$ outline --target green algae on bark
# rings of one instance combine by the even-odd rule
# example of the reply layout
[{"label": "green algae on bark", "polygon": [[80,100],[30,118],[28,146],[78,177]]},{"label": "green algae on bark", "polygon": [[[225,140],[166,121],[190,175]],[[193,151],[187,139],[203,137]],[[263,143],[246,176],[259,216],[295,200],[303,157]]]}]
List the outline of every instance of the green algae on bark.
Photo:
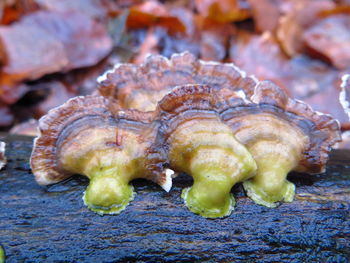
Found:
[{"label": "green algae on bark", "polygon": [[150,124],[150,114],[133,111],[120,111],[116,105],[101,97],[91,96],[73,98],[61,106],[49,112],[39,123],[41,135],[36,139],[31,159],[31,167],[38,183],[44,185],[55,183],[63,180],[73,174],[82,174],[88,177],[90,181],[83,198],[86,205],[92,210],[100,214],[116,214],[123,210],[134,197],[134,191],[129,182],[137,178],[144,178],[154,181],[168,191],[171,186],[171,177],[164,172],[161,157],[147,154],[154,140],[156,128]]}]

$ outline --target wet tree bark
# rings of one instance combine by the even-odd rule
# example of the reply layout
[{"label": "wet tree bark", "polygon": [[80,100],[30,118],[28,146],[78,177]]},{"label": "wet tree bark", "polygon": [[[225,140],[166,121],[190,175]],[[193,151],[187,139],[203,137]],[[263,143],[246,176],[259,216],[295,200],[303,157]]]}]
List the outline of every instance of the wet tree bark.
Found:
[{"label": "wet tree bark", "polygon": [[266,208],[255,204],[246,197],[240,185],[232,189],[237,201],[236,209],[231,216],[224,219],[209,220],[193,214],[184,206],[180,196],[181,190],[192,184],[189,176],[181,175],[175,179],[173,188],[168,194],[151,182],[139,180],[133,182],[137,195],[134,201],[119,215],[102,217],[89,211],[83,204],[82,194],[89,181],[81,176],[76,176],[64,182],[48,187],[38,186],[35,182],[28,163],[32,145],[32,138],[3,135],[7,148],[8,165],[0,172],[0,243],[5,251],[7,262],[178,262],[235,262],[239,261],[258,262],[348,262],[350,255],[350,151],[342,150],[334,151],[326,173],[312,176],[301,174],[290,174],[289,179],[297,185],[297,192],[295,201],[273,209]]}]

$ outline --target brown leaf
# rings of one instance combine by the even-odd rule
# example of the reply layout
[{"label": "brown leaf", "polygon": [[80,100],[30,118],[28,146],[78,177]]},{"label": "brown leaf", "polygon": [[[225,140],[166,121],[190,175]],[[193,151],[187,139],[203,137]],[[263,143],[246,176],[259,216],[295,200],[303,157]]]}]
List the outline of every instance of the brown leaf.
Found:
[{"label": "brown leaf", "polygon": [[5,25],[10,24],[18,20],[23,16],[32,12],[37,11],[39,7],[36,2],[35,0],[1,0],[0,3],[0,25]]},{"label": "brown leaf", "polygon": [[245,20],[251,16],[250,10],[244,1],[234,0],[196,0],[195,3],[197,9],[201,16],[207,17],[213,20],[218,22],[225,23]]},{"label": "brown leaf", "polygon": [[328,0],[308,1],[310,0],[298,0],[294,1],[287,1],[282,8],[284,12],[279,21],[276,33],[277,39],[280,43],[281,47],[286,54],[290,56],[294,56],[303,52],[304,50],[303,36],[303,32],[311,25],[316,22],[319,17],[319,15],[322,11],[329,10],[335,7],[335,5],[332,1]]},{"label": "brown leaf", "polygon": [[41,89],[45,90],[48,94],[44,100],[37,105],[33,107],[33,111],[34,115],[35,118],[39,118],[45,114],[51,109],[56,107],[64,103],[69,99],[75,96],[76,95],[72,93],[67,90],[67,89],[61,82],[57,81],[53,81],[49,82],[44,82],[39,84],[31,88],[38,89],[36,90]]},{"label": "brown leaf", "polygon": [[107,10],[103,5],[102,1],[88,0],[73,0],[75,1],[67,0],[58,0],[60,1],[52,0],[35,0],[36,3],[39,4],[42,9],[63,13],[72,12],[77,12],[86,15],[90,17],[102,17],[106,16]]},{"label": "brown leaf", "polygon": [[10,131],[11,134],[23,135],[30,136],[39,136],[38,123],[38,121],[34,119],[31,119],[29,120],[19,124],[15,125]]},{"label": "brown leaf", "polygon": [[94,65],[109,53],[112,47],[111,40],[103,26],[84,15],[75,13],[67,13],[65,14],[45,11],[41,11],[27,16],[20,21],[10,26],[4,26],[0,27],[0,39],[3,44],[2,48],[3,52],[6,56],[5,65],[2,70],[4,75],[8,75],[15,81],[26,79],[36,79],[46,74],[62,71],[67,71],[76,68]]},{"label": "brown leaf", "polygon": [[350,67],[350,16],[343,14],[339,14],[322,19],[313,26],[306,31],[303,36],[309,51],[314,57],[320,58],[330,63],[339,69],[345,69]]},{"label": "brown leaf", "polygon": [[343,122],[347,122],[347,118],[338,100],[339,89],[337,91],[339,76],[338,72],[320,61],[313,60],[305,56],[299,56],[289,59],[281,50],[276,40],[270,33],[266,33],[261,36],[244,33],[240,33],[231,47],[230,57],[235,63],[249,74],[253,74],[261,80],[269,79],[275,82],[289,92],[294,98],[302,99],[308,103],[316,110],[331,114],[336,118]]},{"label": "brown leaf", "polygon": [[170,14],[164,5],[154,1],[147,1],[142,4],[135,6],[131,8],[127,22],[127,27],[130,29],[136,29],[149,27],[154,26],[159,26],[164,28],[168,30],[170,34],[181,33],[185,33],[186,29],[183,23],[176,17]]},{"label": "brown leaf", "polygon": [[248,0],[252,10],[252,14],[254,21],[256,31],[261,33],[267,31],[274,32],[277,27],[279,19],[281,14],[280,5],[280,1],[272,0]]}]

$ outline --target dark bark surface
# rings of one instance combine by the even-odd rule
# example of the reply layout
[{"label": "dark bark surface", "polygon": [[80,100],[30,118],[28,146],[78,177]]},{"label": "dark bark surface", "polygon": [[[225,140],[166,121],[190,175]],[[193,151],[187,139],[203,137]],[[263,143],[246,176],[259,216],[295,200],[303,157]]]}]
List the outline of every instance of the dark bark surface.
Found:
[{"label": "dark bark surface", "polygon": [[192,214],[183,204],[180,195],[182,188],[192,185],[189,176],[182,175],[174,179],[173,189],[168,194],[152,182],[141,180],[133,181],[137,194],[135,199],[119,216],[100,216],[88,210],[83,204],[82,194],[89,181],[81,176],[75,176],[64,182],[48,187],[41,187],[35,183],[28,161],[32,145],[32,138],[3,135],[7,148],[8,165],[0,172],[0,243],[4,248],[7,262],[235,262],[239,261],[252,262],[349,262],[350,254],[350,151],[340,150],[334,151],[326,173],[312,176],[300,174],[291,174],[289,179],[297,185],[297,194],[294,203],[283,204],[277,208],[271,209],[257,205],[245,196],[241,184],[232,189],[237,202],[235,211],[228,218],[211,220]]}]

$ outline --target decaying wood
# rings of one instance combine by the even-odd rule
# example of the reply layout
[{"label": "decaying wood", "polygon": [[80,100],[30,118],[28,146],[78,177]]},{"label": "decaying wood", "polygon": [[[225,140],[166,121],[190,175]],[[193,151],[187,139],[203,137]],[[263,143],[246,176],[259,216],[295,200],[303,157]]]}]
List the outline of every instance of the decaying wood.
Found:
[{"label": "decaying wood", "polygon": [[7,153],[8,164],[0,173],[0,243],[5,251],[7,262],[184,262],[233,262],[243,260],[250,262],[348,262],[350,255],[350,151],[342,150],[334,151],[325,174],[310,176],[299,174],[292,174],[289,179],[296,184],[296,200],[292,203],[286,203],[275,209],[258,206],[246,197],[240,184],[233,189],[237,203],[235,211],[228,218],[211,220],[203,218],[192,213],[185,207],[180,197],[181,190],[192,184],[189,176],[181,175],[175,179],[173,188],[168,194],[158,186],[148,181],[138,180],[133,182],[137,195],[135,199],[120,215],[102,217],[90,211],[83,205],[82,194],[88,182],[83,176],[75,176],[67,181],[48,187],[42,187],[36,184],[28,162],[32,146],[32,137],[18,137],[3,135],[1,139],[7,143]]}]

